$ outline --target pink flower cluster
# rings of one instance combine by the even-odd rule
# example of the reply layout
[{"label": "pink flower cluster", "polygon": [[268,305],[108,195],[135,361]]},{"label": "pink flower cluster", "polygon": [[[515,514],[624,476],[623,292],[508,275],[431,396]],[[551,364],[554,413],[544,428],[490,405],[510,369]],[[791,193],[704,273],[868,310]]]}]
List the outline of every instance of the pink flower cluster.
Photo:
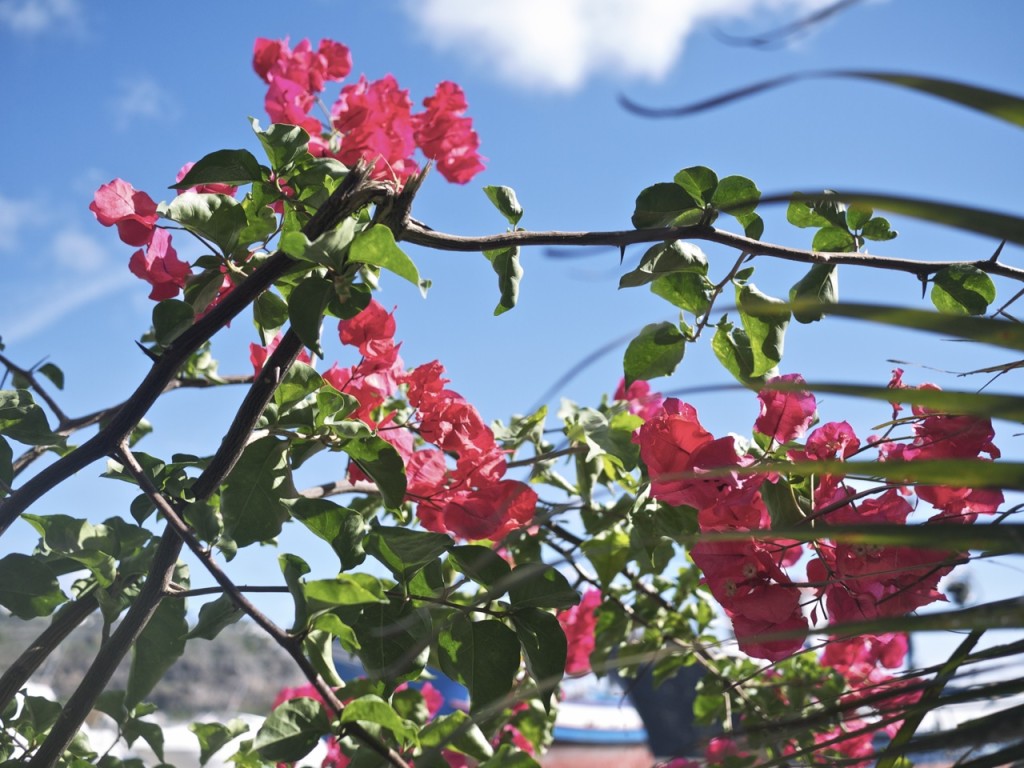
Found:
[{"label": "pink flower cluster", "polygon": [[120,240],[129,245],[142,247],[129,258],[129,270],[152,286],[150,298],[158,301],[175,297],[184,286],[191,273],[190,265],[178,259],[176,250],[172,247],[170,233],[156,225],[158,218],[156,203],[144,192],[136,190],[127,182],[118,178],[98,188],[89,207],[102,226],[116,226]]},{"label": "pink flower cluster", "polygon": [[[937,588],[938,580],[952,569],[956,554],[915,548],[820,541],[807,548],[797,542],[756,540],[718,541],[704,539],[691,548],[690,556],[703,573],[706,584],[731,620],[740,648],[752,656],[774,660],[785,658],[801,648],[800,632],[826,614],[832,623],[902,614],[943,598]],[[633,435],[650,478],[652,496],[668,504],[695,507],[700,531],[770,529],[770,517],[764,496],[779,479],[774,474],[738,472],[756,462],[731,436],[716,438],[702,427],[692,406],[671,398]],[[825,423],[810,433],[802,447],[788,446],[808,431],[816,414],[816,401],[809,392],[765,390],[759,394],[761,410],[753,429],[784,450],[791,461],[844,460],[860,450],[860,441],[847,422]],[[881,460],[976,459],[983,453],[997,457],[990,421],[970,416],[951,416],[916,408],[911,441],[875,440]],[[841,475],[817,475],[811,515],[834,524],[873,523],[904,524],[913,509],[904,491],[892,489],[859,500]],[[979,513],[993,513],[1003,501],[1000,491],[917,485],[916,496],[939,510],[929,522],[973,521]],[[808,585],[796,584],[787,572],[806,553],[811,555],[807,567]],[[776,379],[798,388],[804,380],[796,374]]]},{"label": "pink flower cluster", "polygon": [[[423,101],[425,111],[414,114],[407,90],[401,90],[392,74],[371,82],[363,75],[357,83],[344,86],[332,107],[326,133],[319,119],[309,115],[326,80],[343,80],[351,71],[351,57],[346,46],[324,39],[314,54],[308,40],[302,41],[292,50],[287,39],[277,41],[260,38],[255,42],[253,68],[269,86],[264,105],[273,122],[299,125],[310,133],[310,151],[319,156],[331,156],[350,166],[360,159],[375,161],[374,175],[381,179],[393,179],[402,184],[420,168],[412,157],[417,147],[436,164],[441,174],[450,182],[466,183],[485,168],[479,152],[479,139],[469,118],[464,115],[467,105],[463,90],[457,85],[448,81],[438,84],[434,94]],[[332,135],[336,132],[341,143]]]},{"label": "pink flower cluster", "polygon": [[591,589],[584,593],[579,604],[559,613],[557,617],[567,639],[568,649],[565,671],[566,674],[581,674],[591,671],[590,656],[595,647],[596,609],[600,606],[602,597],[598,589]]},{"label": "pink flower cluster", "polygon": [[646,421],[658,414],[664,403],[664,398],[659,392],[652,392],[649,383],[643,380],[635,380],[627,389],[624,379],[621,379],[613,396],[614,400],[626,402],[629,413],[639,416]]},{"label": "pink flower cluster", "polygon": [[[406,371],[394,338],[396,328],[394,316],[375,300],[356,316],[338,323],[341,343],[358,348],[362,359],[350,367],[333,366],[322,375],[331,386],[356,398],[360,404],[352,416],[365,422],[396,448],[405,465],[407,482],[406,500],[416,503],[418,517],[425,528],[471,540],[499,540],[511,531],[531,524],[538,499],[536,492],[523,482],[503,478],[507,464],[505,453],[475,407],[456,392],[445,387],[444,369],[436,360]],[[405,424],[396,424],[394,410],[378,418],[379,408],[404,385],[407,399],[414,412]],[[250,358],[257,373],[272,349],[251,345]],[[354,463],[348,470],[352,481],[368,479]],[[416,434],[429,446],[416,449],[414,442]],[[454,467],[449,466],[448,457],[454,457]]]}]

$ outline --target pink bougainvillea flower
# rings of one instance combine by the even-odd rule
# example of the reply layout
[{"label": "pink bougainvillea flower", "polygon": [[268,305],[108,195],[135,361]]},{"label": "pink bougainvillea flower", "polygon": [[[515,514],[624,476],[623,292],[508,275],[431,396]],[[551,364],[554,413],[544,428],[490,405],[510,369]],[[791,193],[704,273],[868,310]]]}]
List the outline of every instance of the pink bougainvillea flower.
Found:
[{"label": "pink bougainvillea flower", "polygon": [[395,348],[394,339],[396,324],[392,310],[391,314],[375,299],[371,299],[370,303],[353,318],[339,320],[339,340],[344,344],[357,347],[365,358],[375,358],[387,355]]},{"label": "pink bougainvillea flower", "polygon": [[726,764],[729,758],[745,758],[750,756],[750,753],[740,750],[735,741],[731,738],[724,736],[717,736],[710,739],[706,749],[706,758],[708,766],[718,766]]},{"label": "pink bougainvillea flower", "polygon": [[629,412],[642,418],[646,421],[654,417],[661,409],[664,402],[663,396],[657,392],[651,392],[650,384],[643,380],[636,380],[626,389],[624,379],[620,379],[618,386],[613,396],[615,400],[627,402]]},{"label": "pink bougainvillea flower", "polygon": [[184,286],[191,273],[190,264],[178,260],[176,251],[171,245],[171,235],[167,230],[157,229],[152,234],[152,240],[145,249],[140,249],[131,256],[128,267],[133,274],[151,284],[152,288],[149,298],[158,301],[175,297]]},{"label": "pink bougainvillea flower", "polygon": [[98,189],[89,208],[103,226],[116,226],[120,239],[128,245],[139,246],[148,245],[154,236],[155,224],[158,219],[156,203],[144,192],[135,190],[130,184],[117,178]]},{"label": "pink bougainvillea flower", "polygon": [[839,458],[846,459],[855,453],[860,447],[860,442],[849,423],[844,422],[829,422],[820,426],[811,432],[803,449],[790,450],[787,455],[791,461],[815,461]]},{"label": "pink bougainvillea flower", "polygon": [[600,605],[602,598],[600,591],[596,589],[590,589],[583,594],[580,604],[558,613],[557,617],[566,636],[568,647],[568,651],[565,670],[566,674],[582,674],[590,671],[590,655],[595,648],[596,610]]},{"label": "pink bougainvillea flower", "polygon": [[[222,194],[233,197],[237,191],[237,187],[231,185],[219,183],[213,183],[209,184],[202,184],[186,189],[179,189],[177,192],[179,195],[187,191],[201,193]],[[176,182],[180,182],[194,166],[195,162],[187,162],[179,171],[176,176]]]},{"label": "pink bougainvillea flower", "polygon": [[[250,361],[254,368],[254,375],[258,375],[263,368],[266,362],[269,357],[277,347],[281,340],[281,334],[279,331],[272,340],[264,347],[250,342]],[[307,364],[311,364],[311,358],[309,353],[306,349],[302,349],[298,355],[297,360]]]},{"label": "pink bougainvillea flower", "polygon": [[[640,447],[640,455],[648,470],[652,496],[668,504],[693,506],[699,509],[721,500],[724,496],[747,487],[758,487],[763,479],[752,475],[742,478],[732,471],[722,475],[719,470],[750,465],[753,460],[740,454],[735,438],[731,436],[716,439],[701,426],[694,407],[675,398],[668,398],[664,403],[660,412],[650,419],[633,434],[632,441]],[[713,475],[701,477],[708,470],[717,470]]]},{"label": "pink bougainvillea flower", "polygon": [[284,77],[278,77],[271,80],[264,102],[265,109],[273,122],[297,125],[312,134],[321,132],[322,127],[320,121],[308,114],[315,103],[316,98],[300,85]]},{"label": "pink bougainvillea flower", "polygon": [[268,84],[278,78],[290,79],[311,94],[321,91],[326,80],[342,80],[351,72],[352,62],[349,49],[341,43],[326,39],[321,40],[318,50],[314,52],[308,39],[300,41],[293,51],[289,46],[289,39],[275,40],[257,38],[254,45],[253,66],[257,74]]},{"label": "pink bougainvillea flower", "polygon": [[472,127],[472,120],[462,115],[468,106],[462,89],[454,82],[446,81],[438,84],[434,95],[423,100],[426,111],[413,117],[415,142],[427,157],[434,160],[439,171],[447,181],[464,184],[484,169],[483,158],[478,154],[479,139]]},{"label": "pink bougainvillea flower", "polygon": [[408,91],[400,89],[394,76],[388,75],[378,81],[368,82],[364,75],[357,83],[343,87],[331,111],[333,125],[342,135],[341,146],[337,156],[345,164],[351,166],[361,159],[375,163],[373,177],[380,179],[396,179],[401,184],[420,169],[412,158],[416,145]]},{"label": "pink bougainvillea flower", "polygon": [[[754,427],[756,431],[771,438],[777,443],[781,444],[800,437],[807,429],[813,420],[816,410],[816,401],[811,393],[804,391],[781,391],[765,389],[757,394],[762,406]],[[798,374],[788,374],[772,378],[767,382],[801,385],[805,383],[803,377]]]},{"label": "pink bougainvillea flower", "polygon": [[468,540],[498,540],[513,530],[527,526],[533,519],[538,498],[536,492],[525,483],[511,480],[504,480],[473,491],[458,493],[442,510],[441,519],[447,532]]},{"label": "pink bougainvillea flower", "polygon": [[908,646],[907,636],[903,633],[887,633],[879,635],[863,635],[846,638],[833,638],[826,644],[820,662],[838,671],[854,688],[877,684],[889,678],[882,668],[891,670],[900,666],[906,657]]}]

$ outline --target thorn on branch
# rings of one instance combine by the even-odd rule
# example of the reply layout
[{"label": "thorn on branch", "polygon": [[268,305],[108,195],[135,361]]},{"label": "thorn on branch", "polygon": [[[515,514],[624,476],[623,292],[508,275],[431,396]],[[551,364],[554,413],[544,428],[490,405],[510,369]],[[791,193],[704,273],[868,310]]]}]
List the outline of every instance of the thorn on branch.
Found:
[{"label": "thorn on branch", "polygon": [[997,263],[1000,256],[1003,248],[1007,242],[1004,238],[1000,243],[991,257],[987,260],[989,264],[993,264]]},{"label": "thorn on branch", "polygon": [[139,348],[152,362],[157,363],[160,361],[160,355],[159,355],[150,349],[146,347],[140,342],[136,341],[135,343]]}]

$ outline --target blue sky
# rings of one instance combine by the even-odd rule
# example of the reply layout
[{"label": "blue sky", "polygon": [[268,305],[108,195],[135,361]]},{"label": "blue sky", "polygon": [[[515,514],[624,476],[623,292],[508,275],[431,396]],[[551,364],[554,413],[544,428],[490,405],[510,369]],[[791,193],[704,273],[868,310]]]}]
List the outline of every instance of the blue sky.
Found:
[{"label": "blue sky", "polygon": [[[839,80],[808,81],[685,120],[650,121],[625,113],[615,101],[620,92],[651,106],[688,102],[776,74],[827,67],[922,73],[1020,93],[1022,4],[1014,0],[966,4],[949,0],[888,0],[862,3],[786,45],[767,51],[726,45],[714,33],[757,34],[829,3],[818,0],[643,0],[541,0],[483,3],[465,0],[365,3],[326,1],[149,4],[119,0],[0,0],[0,59],[5,69],[0,186],[0,333],[12,358],[27,366],[46,356],[66,371],[65,409],[75,415],[109,404],[129,394],[148,366],[132,341],[149,325],[148,287],[126,270],[131,250],[95,221],[87,207],[97,186],[119,176],[162,200],[180,165],[219,148],[258,148],[245,118],[262,114],[264,86],[249,66],[255,37],[334,38],[352,48],[354,71],[375,79],[392,72],[417,103],[441,80],[457,80],[465,89],[489,168],[467,186],[452,186],[435,174],[417,199],[413,214],[436,229],[468,235],[502,231],[504,222],[479,189],[488,183],[513,186],[527,213],[520,224],[527,229],[627,229],[638,191],[696,163],[752,178],[765,193],[828,188],[886,191],[1019,212],[1024,161],[1017,129],[963,109],[891,87]],[[480,255],[410,251],[434,286],[426,300],[397,280],[386,280],[379,300],[396,310],[403,357],[410,365],[439,358],[457,388],[491,420],[530,408],[554,380],[586,353],[647,323],[675,319],[673,308],[640,289],[617,291],[618,278],[644,251],[635,247],[620,268],[617,252],[596,250],[556,259],[538,250],[525,252],[520,306],[499,318],[491,315],[499,294],[490,267]],[[835,321],[790,329],[783,372],[877,384],[887,382],[892,358],[956,371],[1003,361],[998,352]],[[156,453],[212,451],[240,393],[174,393],[150,413],[159,433],[145,448]],[[692,399],[710,430],[748,433],[758,408],[753,396],[729,388],[730,380],[704,345],[694,348],[672,378],[651,382],[661,390],[721,386]],[[996,247],[986,240],[890,217],[902,236],[877,252],[916,258],[982,258]],[[102,518],[121,510],[130,491],[95,481],[97,466],[40,502],[44,510]],[[841,276],[843,299],[924,305],[913,277],[844,269]],[[592,404],[618,381],[623,345],[566,386],[561,395]],[[246,372],[252,326],[240,318],[214,345],[224,373]],[[823,419],[850,418],[862,434],[886,417],[884,411],[823,398]],[[754,280],[765,292],[783,296],[803,270],[761,259]],[[767,240],[807,248],[810,235],[787,226],[779,208],[765,211]],[[957,386],[956,380],[909,365],[907,379]],[[735,255],[709,245],[713,276],[725,274]],[[33,538],[25,525],[0,543],[0,551],[27,545]],[[999,597],[998,578],[984,578],[981,597]],[[1006,426],[1000,443],[1006,453],[1022,453]],[[245,577],[256,579],[268,561],[255,558]],[[1020,261],[1020,249],[1006,248],[1004,260]]]}]

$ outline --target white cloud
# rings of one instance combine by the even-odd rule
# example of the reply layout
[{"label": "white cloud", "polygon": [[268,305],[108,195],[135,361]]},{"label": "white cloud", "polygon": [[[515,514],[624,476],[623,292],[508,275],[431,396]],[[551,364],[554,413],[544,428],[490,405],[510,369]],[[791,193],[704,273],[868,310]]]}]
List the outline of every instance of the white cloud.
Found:
[{"label": "white cloud", "polygon": [[3,307],[3,314],[0,319],[4,343],[12,343],[22,341],[50,327],[72,312],[85,305],[123,289],[136,280],[126,269],[111,270],[98,279],[91,281],[63,281],[48,287],[44,300],[24,301],[21,308],[7,304]]},{"label": "white cloud", "polygon": [[7,251],[14,250],[20,246],[20,236],[23,230],[41,226],[46,223],[49,218],[44,207],[40,203],[30,200],[21,200],[10,198],[0,195],[0,251]]},{"label": "white cloud", "polygon": [[665,76],[682,52],[687,38],[699,24],[745,16],[759,10],[784,10],[803,12],[826,5],[832,0],[518,0],[514,3],[494,3],[477,0],[409,0],[404,7],[428,40],[441,49],[452,50],[471,56],[476,64],[489,68],[504,80],[517,86],[564,92],[578,89],[592,76],[605,73],[621,77],[656,80]]},{"label": "white cloud", "polygon": [[125,130],[138,121],[158,121],[167,122],[177,119],[179,112],[178,102],[157,82],[148,76],[140,76],[133,79],[122,80],[119,84],[117,93],[111,103],[114,115],[115,126],[120,130]]},{"label": "white cloud", "polygon": [[54,259],[59,267],[69,269],[75,272],[86,274],[99,271],[109,264],[108,252],[94,237],[78,229],[66,229],[57,233],[53,241],[53,253]]},{"label": "white cloud", "polygon": [[29,35],[37,34],[56,27],[68,28],[74,31],[81,31],[83,18],[78,0],[3,0],[0,4],[0,24],[7,26],[14,32]]}]

